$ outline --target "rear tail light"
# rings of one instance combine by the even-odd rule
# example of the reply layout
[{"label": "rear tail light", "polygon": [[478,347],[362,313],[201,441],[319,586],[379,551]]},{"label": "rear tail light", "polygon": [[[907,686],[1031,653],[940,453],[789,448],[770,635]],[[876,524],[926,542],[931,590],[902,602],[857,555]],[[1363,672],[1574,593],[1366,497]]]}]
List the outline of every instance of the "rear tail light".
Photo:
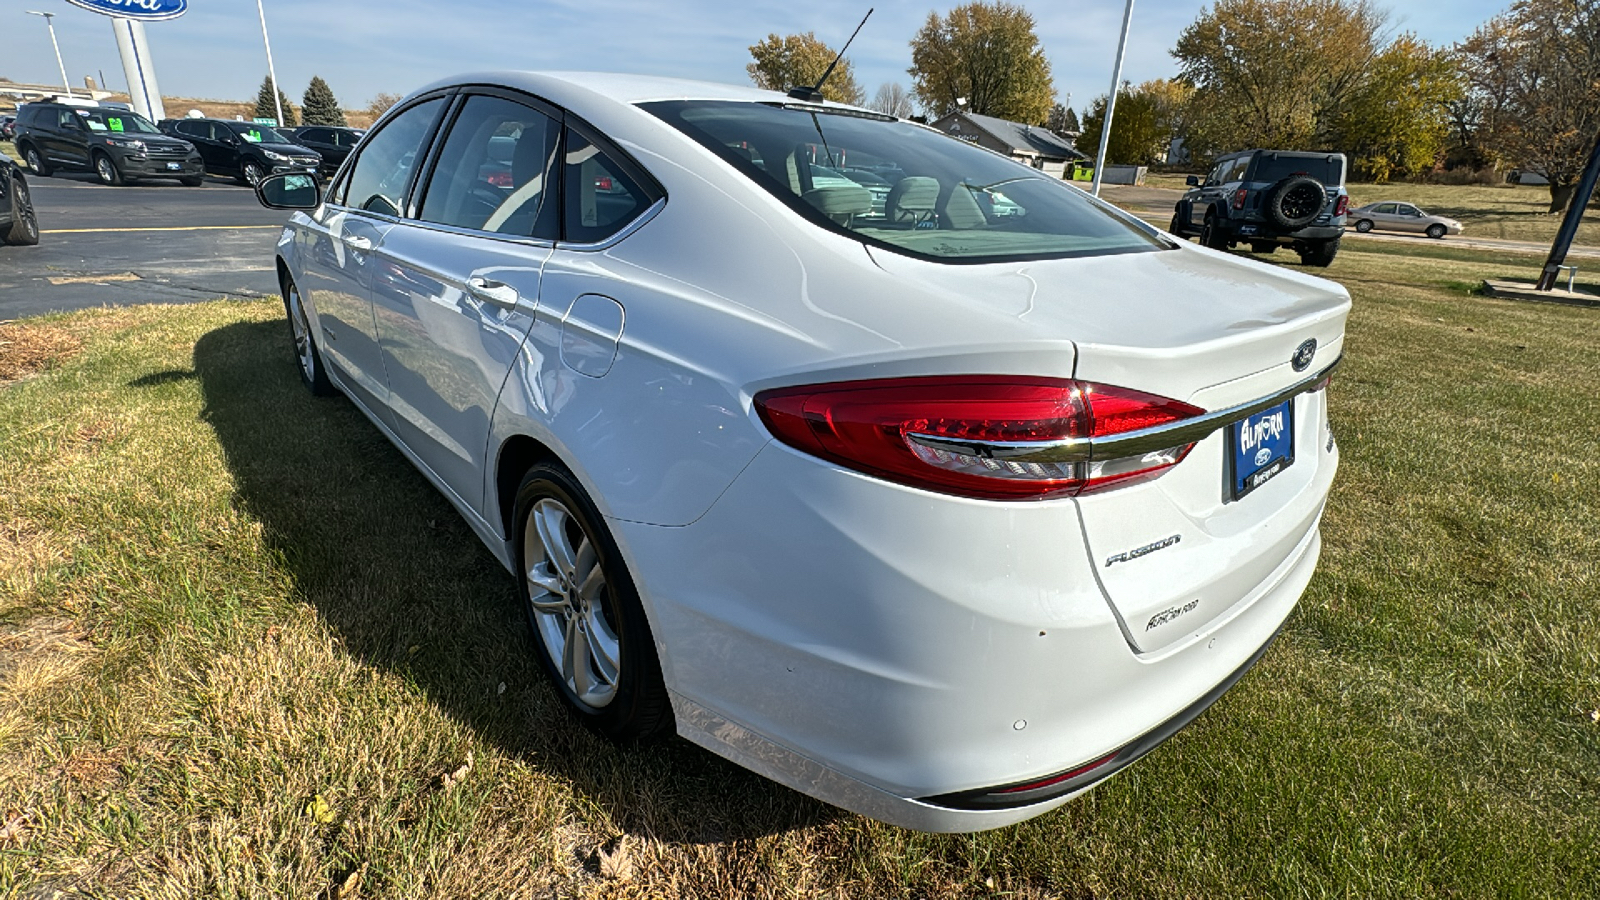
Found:
[{"label": "rear tail light", "polygon": [[910,486],[968,497],[1023,500],[1068,496],[1141,477],[1151,477],[1183,460],[1193,443],[1134,456],[1098,460],[1088,453],[1089,441],[1179,421],[1205,412],[1189,404],[1132,390],[1067,379],[996,376],[940,376],[838,383],[765,391],[754,399],[758,413],[773,435],[791,447],[865,473]]},{"label": "rear tail light", "polygon": [[1248,189],[1240,188],[1235,193],[1232,203],[1233,209],[1240,210],[1244,208],[1248,193]]},{"label": "rear tail light", "polygon": [[598,176],[595,181],[595,187],[600,190],[609,191],[613,189],[613,180],[608,176]]},{"label": "rear tail light", "polygon": [[1343,216],[1347,214],[1349,206],[1349,197],[1346,195],[1342,195],[1337,198],[1334,211],[1334,216]]}]

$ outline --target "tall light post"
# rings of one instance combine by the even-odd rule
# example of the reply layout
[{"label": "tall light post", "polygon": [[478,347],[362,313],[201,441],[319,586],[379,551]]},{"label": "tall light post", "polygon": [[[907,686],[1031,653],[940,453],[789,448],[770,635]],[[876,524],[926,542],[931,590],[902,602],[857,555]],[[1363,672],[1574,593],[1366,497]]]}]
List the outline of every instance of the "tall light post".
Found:
[{"label": "tall light post", "polygon": [[273,94],[273,100],[277,116],[277,125],[281,127],[287,124],[284,118],[281,99],[281,93],[276,79],[262,0],[257,0],[264,41],[269,69],[269,77]]},{"label": "tall light post", "polygon": [[65,89],[69,98],[74,97],[66,72],[57,40],[53,28],[53,21],[54,13],[28,10],[27,14],[45,17]]},{"label": "tall light post", "polygon": [[1107,102],[1095,165],[1091,192],[1094,196],[1099,197],[1102,175],[1118,92],[1120,88],[1122,72],[1134,0],[1127,0],[1119,45],[1116,58],[1110,92]]}]

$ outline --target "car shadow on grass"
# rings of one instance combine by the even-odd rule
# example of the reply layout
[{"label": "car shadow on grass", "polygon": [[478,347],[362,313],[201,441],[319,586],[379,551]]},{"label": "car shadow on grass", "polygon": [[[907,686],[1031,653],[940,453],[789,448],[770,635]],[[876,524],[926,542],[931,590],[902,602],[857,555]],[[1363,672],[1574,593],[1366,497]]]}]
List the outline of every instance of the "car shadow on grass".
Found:
[{"label": "car shadow on grass", "polygon": [[194,370],[203,388],[204,420],[215,432],[236,485],[236,503],[263,525],[264,538],[292,574],[296,588],[318,611],[350,653],[367,665],[398,674],[496,748],[571,784],[571,791],[608,812],[617,827],[662,841],[707,842],[754,837],[824,822],[843,813],[776,785],[678,738],[620,749],[590,733],[562,705],[539,667],[512,577],[477,539],[456,511],[353,405],[343,398],[315,399],[300,384],[284,322],[236,323],[205,334],[195,345]]}]

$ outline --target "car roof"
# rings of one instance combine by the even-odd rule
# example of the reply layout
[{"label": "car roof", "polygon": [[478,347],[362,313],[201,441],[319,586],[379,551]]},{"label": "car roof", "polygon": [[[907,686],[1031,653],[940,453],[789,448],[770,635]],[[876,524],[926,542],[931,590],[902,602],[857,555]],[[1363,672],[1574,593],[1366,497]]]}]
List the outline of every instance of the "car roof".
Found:
[{"label": "car roof", "polygon": [[[656,76],[576,71],[536,71],[501,70],[466,73],[439,80],[420,89],[416,93],[467,84],[498,85],[521,90],[561,103],[561,98],[580,93],[595,95],[628,105],[661,100],[716,100],[758,102],[798,102],[779,92],[753,87]],[[848,106],[825,101],[823,106]]]}]

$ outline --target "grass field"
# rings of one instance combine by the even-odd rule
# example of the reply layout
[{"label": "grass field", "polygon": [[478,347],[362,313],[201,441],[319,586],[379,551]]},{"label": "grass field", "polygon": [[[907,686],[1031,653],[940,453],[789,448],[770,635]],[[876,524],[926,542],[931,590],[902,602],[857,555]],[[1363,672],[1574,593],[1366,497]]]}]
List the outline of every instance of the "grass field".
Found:
[{"label": "grass field", "polygon": [[1347,248],[1328,271],[1355,295],[1346,359],[1330,395],[1344,464],[1326,515],[1322,566],[1281,639],[1240,685],[1185,732],[1086,797],[1029,823],[975,836],[929,836],[887,827],[814,803],[680,742],[620,750],[594,739],[565,714],[535,668],[511,582],[448,506],[345,400],[315,401],[298,384],[280,307],[270,302],[108,309],[0,327],[0,538],[0,895],[35,897],[728,897],[943,898],[1343,896],[1425,897],[1580,896],[1600,882],[1600,518],[1600,357],[1592,351],[1600,310],[1487,300],[1468,289],[1520,260],[1466,260]]}]

